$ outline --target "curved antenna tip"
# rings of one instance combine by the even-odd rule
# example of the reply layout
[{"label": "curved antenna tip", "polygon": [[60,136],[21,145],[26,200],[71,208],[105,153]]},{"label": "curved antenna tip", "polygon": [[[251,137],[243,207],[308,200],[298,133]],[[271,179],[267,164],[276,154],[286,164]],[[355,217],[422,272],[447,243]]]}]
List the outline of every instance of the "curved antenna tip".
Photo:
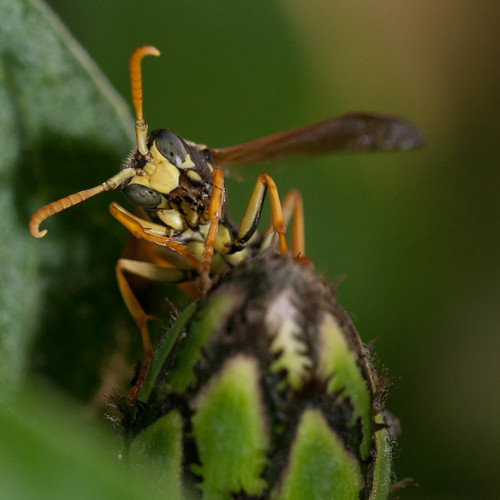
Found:
[{"label": "curved antenna tip", "polygon": [[162,54],[161,53],[155,46],[149,45],[145,45],[139,47],[134,50],[131,56],[131,60],[133,58],[137,58],[141,59],[149,55],[158,57]]},{"label": "curved antenna tip", "polygon": [[31,227],[30,225],[30,232],[33,237],[40,239],[44,237],[47,234],[48,230],[44,229],[41,231],[37,228],[39,227]]},{"label": "curved antenna tip", "polygon": [[48,232],[46,229],[40,230],[41,223],[45,220],[44,213],[46,207],[42,207],[44,208],[40,209],[31,217],[29,225],[29,230],[32,236],[39,239],[44,237]]}]

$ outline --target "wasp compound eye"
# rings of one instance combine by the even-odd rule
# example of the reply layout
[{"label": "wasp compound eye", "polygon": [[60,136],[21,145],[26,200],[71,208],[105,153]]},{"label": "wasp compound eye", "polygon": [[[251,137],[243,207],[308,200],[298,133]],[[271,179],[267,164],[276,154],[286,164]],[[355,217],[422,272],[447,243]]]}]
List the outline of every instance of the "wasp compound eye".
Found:
[{"label": "wasp compound eye", "polygon": [[126,199],[134,205],[146,208],[155,208],[159,206],[162,198],[160,193],[148,187],[138,184],[128,184],[122,191]]},{"label": "wasp compound eye", "polygon": [[159,152],[174,165],[179,166],[183,164],[187,155],[187,150],[182,140],[175,134],[167,130],[159,130],[156,139],[156,145]]}]

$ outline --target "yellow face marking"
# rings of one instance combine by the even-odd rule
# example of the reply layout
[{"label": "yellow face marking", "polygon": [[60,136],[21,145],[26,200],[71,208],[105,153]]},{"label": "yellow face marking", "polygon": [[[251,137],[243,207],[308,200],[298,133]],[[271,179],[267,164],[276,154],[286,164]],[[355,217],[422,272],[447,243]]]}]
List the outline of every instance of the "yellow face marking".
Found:
[{"label": "yellow face marking", "polygon": [[156,211],[157,215],[163,223],[169,227],[177,231],[182,231],[184,228],[184,223],[183,219],[181,215],[178,211],[171,209],[169,210],[163,209]]},{"label": "yellow face marking", "polygon": [[163,194],[168,194],[179,186],[179,179],[180,173],[177,167],[171,164],[158,150],[155,143],[150,150],[152,161],[147,163],[143,169],[146,175],[135,176],[132,178],[129,184],[140,184],[155,190]]},{"label": "yellow face marking", "polygon": [[197,212],[191,208],[188,204],[184,203],[182,203],[180,207],[185,219],[191,227],[195,227],[198,226],[199,220],[199,216]]},{"label": "yellow face marking", "polygon": [[182,164],[177,167],[181,169],[194,168],[195,166],[195,165],[191,158],[189,154],[187,154],[185,159],[183,163]]},{"label": "yellow face marking", "polygon": [[144,169],[146,173],[150,175],[150,187],[161,193],[169,193],[178,187],[180,173],[177,167],[169,162],[164,156],[160,154],[155,143],[150,151],[153,157],[153,161],[150,166],[154,167],[154,170],[147,165]]},{"label": "yellow face marking", "polygon": [[187,175],[189,179],[195,182],[202,182],[202,179],[198,172],[194,171],[195,170],[192,170],[188,171]]}]

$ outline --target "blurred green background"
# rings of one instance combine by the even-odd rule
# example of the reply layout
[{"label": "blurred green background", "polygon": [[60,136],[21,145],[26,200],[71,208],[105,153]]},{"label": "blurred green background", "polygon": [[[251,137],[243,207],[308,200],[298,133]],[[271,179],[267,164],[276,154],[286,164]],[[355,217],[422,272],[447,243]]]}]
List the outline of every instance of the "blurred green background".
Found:
[{"label": "blurred green background", "polygon": [[[500,256],[500,124],[500,72],[498,68],[500,5],[492,0],[453,2],[379,0],[375,2],[317,0],[168,2],[122,0],[117,2],[51,0],[52,6],[125,100],[129,101],[128,56],[137,45],[154,44],[162,51],[162,58],[144,63],[145,116],[151,128],[169,128],[186,138],[218,148],[351,111],[375,111],[404,116],[421,126],[429,142],[424,150],[410,153],[328,157],[299,163],[272,173],[282,194],[297,186],[304,196],[307,252],[319,271],[330,279],[347,275],[339,290],[340,301],[353,318],[364,342],[375,339],[377,357],[397,379],[387,405],[401,421],[402,433],[395,455],[396,478],[412,477],[420,486],[402,491],[401,498],[443,499],[499,497],[498,469],[500,390]],[[62,376],[61,366],[75,358],[70,354],[54,354],[50,361],[37,359],[43,347],[33,355],[37,371],[77,397],[88,400],[91,395],[77,391],[78,381]],[[253,186],[251,174],[247,183],[228,182],[228,202],[235,221],[240,216]],[[111,274],[117,256],[108,251],[105,259],[98,258],[102,239],[90,243],[97,261],[111,272],[96,278],[100,287],[109,287],[112,303],[117,292]],[[104,226],[120,245],[126,238],[103,208]],[[62,277],[70,283],[80,279],[73,265],[66,265]],[[71,307],[92,307],[89,298],[63,307],[71,318]],[[94,184],[112,175],[119,166],[111,163]],[[74,374],[85,370],[85,361],[72,366]],[[88,339],[75,339],[81,352]],[[104,208],[111,198],[121,202],[117,193],[103,201]],[[123,309],[124,325],[131,327]],[[72,339],[60,340],[61,349]]]}]

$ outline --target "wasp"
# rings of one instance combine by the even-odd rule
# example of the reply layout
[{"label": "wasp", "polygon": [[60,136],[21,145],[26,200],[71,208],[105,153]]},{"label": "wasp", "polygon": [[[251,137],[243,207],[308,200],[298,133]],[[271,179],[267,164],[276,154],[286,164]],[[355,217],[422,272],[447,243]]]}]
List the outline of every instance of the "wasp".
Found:
[{"label": "wasp", "polygon": [[[134,401],[153,359],[153,348],[146,323],[153,318],[145,312],[137,299],[127,278],[127,273],[158,282],[181,283],[196,283],[196,290],[201,294],[209,288],[212,279],[229,266],[234,266],[271,247],[283,254],[289,252],[285,237],[286,225],[292,220],[290,251],[297,259],[304,258],[304,225],[302,199],[297,189],[292,191],[281,201],[274,181],[266,172],[259,175],[239,225],[233,224],[228,217],[224,179],[224,168],[288,157],[325,154],[337,151],[406,150],[419,146],[424,142],[418,127],[403,119],[364,113],[349,114],[230,147],[213,149],[184,139],[167,129],[154,130],[148,136],[148,127],[144,120],[141,63],[145,56],[159,56],[160,52],[154,46],[141,46],[132,53],[129,64],[133,105],[135,109],[137,146],[129,155],[119,172],[96,187],[75,193],[42,207],[30,218],[30,233],[37,238],[43,237],[48,230],[40,230],[41,223],[49,217],[96,195],[120,187],[124,196],[137,209],[134,215],[113,201],[110,206],[110,213],[136,237],[153,244],[155,249],[153,262],[124,259],[118,260],[116,270],[118,286],[126,306],[141,332],[144,351],[144,359],[135,383],[128,395],[129,401]],[[271,223],[263,234],[256,232],[267,192],[269,192]]]}]

